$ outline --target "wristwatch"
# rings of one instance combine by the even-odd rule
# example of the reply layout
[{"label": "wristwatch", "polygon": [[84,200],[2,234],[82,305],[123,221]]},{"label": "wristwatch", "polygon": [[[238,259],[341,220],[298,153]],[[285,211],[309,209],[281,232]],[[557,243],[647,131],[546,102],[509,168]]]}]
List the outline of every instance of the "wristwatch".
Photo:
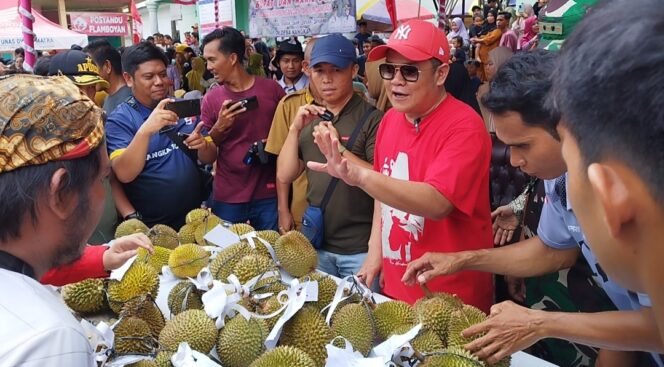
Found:
[{"label": "wristwatch", "polygon": [[127,215],[122,219],[124,220],[135,219],[142,220],[143,218],[141,214],[137,211],[135,211]]}]

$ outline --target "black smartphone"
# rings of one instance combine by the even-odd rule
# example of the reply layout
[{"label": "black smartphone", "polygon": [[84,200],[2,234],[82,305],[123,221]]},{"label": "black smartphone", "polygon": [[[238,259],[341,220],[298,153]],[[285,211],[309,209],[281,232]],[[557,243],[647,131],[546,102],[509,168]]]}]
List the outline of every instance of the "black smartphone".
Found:
[{"label": "black smartphone", "polygon": [[334,114],[330,111],[326,109],[323,114],[319,114],[319,117],[323,120],[328,121],[332,121],[333,117],[334,119]]},{"label": "black smartphone", "polygon": [[178,101],[168,103],[165,107],[165,109],[175,112],[179,118],[183,118],[188,117],[197,116],[201,114],[201,99],[187,99],[185,100],[176,100]]},{"label": "black smartphone", "polygon": [[258,108],[258,101],[256,96],[252,96],[244,99],[237,100],[232,102],[228,105],[229,107],[237,103],[241,103],[239,108],[245,107],[247,112],[248,111],[253,110]]}]

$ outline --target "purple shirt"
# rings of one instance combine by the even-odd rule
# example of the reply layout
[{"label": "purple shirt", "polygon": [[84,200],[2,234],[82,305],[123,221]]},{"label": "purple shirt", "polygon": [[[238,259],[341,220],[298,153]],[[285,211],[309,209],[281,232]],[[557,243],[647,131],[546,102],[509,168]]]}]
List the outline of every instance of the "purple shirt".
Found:
[{"label": "purple shirt", "polygon": [[277,104],[285,94],[282,88],[274,81],[259,77],[255,77],[255,82],[253,86],[243,92],[232,92],[222,85],[212,89],[206,94],[203,100],[201,110],[201,119],[209,130],[216,123],[222,103],[226,100],[237,100],[255,96],[258,100],[258,109],[242,113],[236,117],[232,126],[226,133],[218,149],[214,182],[213,196],[214,200],[226,203],[245,203],[256,200],[276,197],[276,168],[274,162],[264,165],[256,162],[249,166],[244,164],[243,160],[251,145],[255,142],[267,138]]}]

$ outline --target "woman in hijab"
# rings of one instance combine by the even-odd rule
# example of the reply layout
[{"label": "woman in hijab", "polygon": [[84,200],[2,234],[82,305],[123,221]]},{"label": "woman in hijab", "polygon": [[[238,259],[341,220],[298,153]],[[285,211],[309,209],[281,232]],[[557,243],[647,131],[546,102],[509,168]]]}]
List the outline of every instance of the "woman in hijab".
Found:
[{"label": "woman in hijab", "polygon": [[205,90],[203,75],[205,67],[203,59],[199,57],[192,57],[192,70],[187,73],[186,76],[188,83],[189,91],[193,91],[196,90],[203,94]]},{"label": "woman in hijab", "polygon": [[470,39],[471,42],[477,47],[476,54],[482,64],[481,74],[480,76],[481,80],[486,81],[487,79],[483,69],[488,62],[489,58],[489,53],[493,50],[498,47],[502,36],[502,32],[495,24],[497,12],[493,9],[488,12],[485,26],[483,31],[487,31],[483,36]]},{"label": "woman in hijab", "polygon": [[464,23],[462,19],[457,17],[452,20],[451,27],[451,31],[448,33],[447,38],[450,43],[452,42],[453,38],[458,36],[462,38],[464,47],[469,45],[469,35]]},{"label": "woman in hijab", "polygon": [[489,53],[487,62],[485,66],[485,74],[488,80],[480,86],[477,93],[477,98],[485,125],[489,132],[494,132],[495,130],[491,114],[487,108],[482,103],[482,98],[489,90],[489,85],[499,67],[503,65],[508,59],[512,57],[513,53],[508,47],[497,47]]},{"label": "woman in hijab", "polygon": [[474,109],[479,114],[481,110],[480,109],[475,94],[473,90],[473,86],[466,67],[462,64],[456,62],[449,65],[449,71],[444,84],[446,92],[450,93],[453,96]]},{"label": "woman in hijab", "polygon": [[538,39],[539,28],[538,24],[538,20],[536,16],[531,16],[525,20],[524,25],[524,33],[519,42],[519,49],[526,51],[529,51],[536,43]]}]

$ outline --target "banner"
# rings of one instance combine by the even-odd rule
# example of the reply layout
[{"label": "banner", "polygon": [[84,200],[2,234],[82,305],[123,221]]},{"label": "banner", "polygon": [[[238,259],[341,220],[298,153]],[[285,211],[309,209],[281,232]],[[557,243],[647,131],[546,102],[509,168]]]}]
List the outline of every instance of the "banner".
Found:
[{"label": "banner", "polygon": [[201,41],[205,35],[211,32],[215,29],[225,26],[229,26],[233,27],[235,23],[235,11],[234,0],[199,0],[198,3],[199,25],[199,33]]},{"label": "banner", "polygon": [[306,36],[323,34],[356,32],[356,5],[355,0],[251,0],[249,7],[250,37],[275,37]]},{"label": "banner", "polygon": [[93,36],[124,36],[129,33],[128,26],[127,15],[122,13],[90,12],[69,12],[70,18],[71,29],[81,33]]},{"label": "banner", "polygon": [[135,0],[131,0],[130,9],[132,20],[132,40],[133,44],[139,43],[142,37],[142,27],[143,25],[141,16],[137,9],[136,5]]}]

